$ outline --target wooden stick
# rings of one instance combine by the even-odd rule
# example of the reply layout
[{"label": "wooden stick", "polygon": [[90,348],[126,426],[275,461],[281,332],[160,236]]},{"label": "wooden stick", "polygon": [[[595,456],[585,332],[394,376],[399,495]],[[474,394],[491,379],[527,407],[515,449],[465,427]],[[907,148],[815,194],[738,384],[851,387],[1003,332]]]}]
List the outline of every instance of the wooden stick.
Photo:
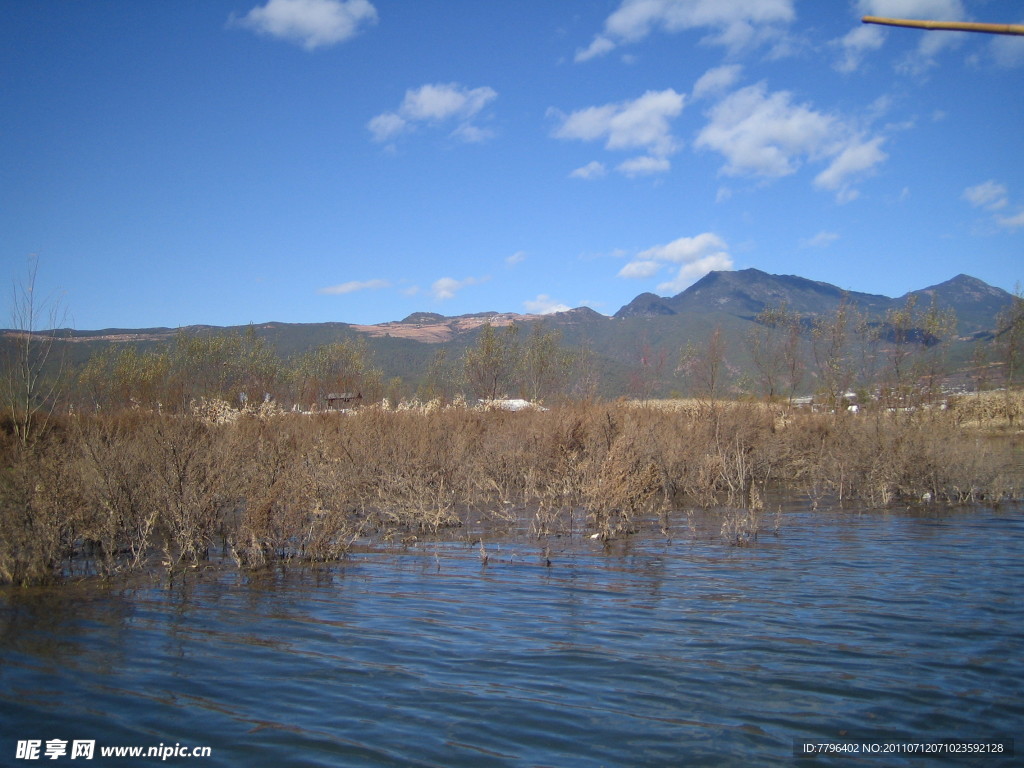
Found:
[{"label": "wooden stick", "polygon": [[940,30],[978,32],[993,34],[1012,35],[1024,35],[1024,25],[979,23],[969,22],[953,22],[899,19],[871,16],[864,16],[861,22],[866,23],[918,28],[930,30]]}]

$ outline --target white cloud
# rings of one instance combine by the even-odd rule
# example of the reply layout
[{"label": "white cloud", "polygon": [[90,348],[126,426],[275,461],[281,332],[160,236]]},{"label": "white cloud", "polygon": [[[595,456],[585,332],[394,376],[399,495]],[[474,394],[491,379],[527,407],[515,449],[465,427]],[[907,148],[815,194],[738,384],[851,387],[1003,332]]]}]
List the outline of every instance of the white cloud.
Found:
[{"label": "white cloud", "polygon": [[498,95],[489,86],[468,90],[456,83],[428,84],[414,90],[407,91],[400,110],[408,119],[423,121],[441,121],[451,117],[473,117]]},{"label": "white cloud", "polygon": [[462,280],[458,280],[448,277],[444,277],[435,281],[431,287],[431,293],[436,300],[441,301],[454,298],[459,291],[466,287],[477,285],[487,280],[487,278],[482,278],[468,277]]},{"label": "white cloud", "polygon": [[608,38],[601,36],[596,36],[590,45],[585,49],[577,51],[575,58],[575,62],[582,62],[608,53],[616,47],[616,43]]},{"label": "white cloud", "polygon": [[567,311],[571,309],[568,305],[557,301],[553,299],[547,294],[540,294],[533,300],[525,300],[523,304],[528,313],[541,315]]},{"label": "white cloud", "polygon": [[731,270],[734,264],[724,240],[715,233],[707,232],[693,237],[683,237],[663,245],[658,245],[637,253],[618,273],[618,277],[638,279],[650,278],[665,270],[675,270],[675,265],[679,265],[672,280],[661,283],[657,286],[659,291],[677,293],[712,270]]},{"label": "white cloud", "polygon": [[396,113],[384,113],[371,119],[368,124],[368,128],[373,134],[375,141],[381,142],[386,141],[402,133],[407,128],[407,121]]},{"label": "white cloud", "polygon": [[1012,216],[1004,216],[997,217],[998,224],[1003,227],[1009,229],[1016,229],[1024,227],[1024,209],[1018,213]]},{"label": "white cloud", "polygon": [[258,33],[282,39],[301,45],[308,50],[345,41],[358,33],[362,25],[375,23],[378,17],[375,7],[367,0],[269,0],[265,5],[256,7],[240,18],[233,15],[229,18],[229,25],[246,28]]},{"label": "white cloud", "polygon": [[[990,179],[979,184],[966,188],[960,197],[976,208],[982,208],[993,213],[1007,208],[1010,204],[1009,191],[1005,184]],[[1024,210],[1012,215],[994,215],[994,222],[1000,227],[1012,230],[1024,227]]]},{"label": "white cloud", "polygon": [[318,290],[319,294],[341,295],[364,290],[376,290],[391,287],[389,281],[378,279],[365,281],[351,281],[337,285],[325,287]]},{"label": "white cloud", "polygon": [[588,47],[577,51],[575,61],[582,62],[608,53],[620,45],[638,42],[657,29],[670,33],[693,29],[703,29],[712,31],[703,41],[711,44],[726,46],[733,52],[780,37],[780,25],[789,24],[795,17],[792,0],[623,0],[618,8],[605,20],[603,33],[596,36]]},{"label": "white cloud", "polygon": [[697,80],[692,93],[692,99],[696,100],[704,97],[718,94],[728,90],[738,81],[742,71],[742,65],[723,65],[709,70]]},{"label": "white cloud", "polygon": [[452,132],[452,136],[459,138],[467,143],[482,143],[494,137],[494,132],[489,129],[482,128],[470,123],[462,123]]},{"label": "white cloud", "polygon": [[728,175],[755,175],[778,177],[794,173],[804,156],[819,157],[836,130],[836,119],[803,105],[794,105],[790,92],[780,91],[768,94],[764,82],[735,91],[713,107],[709,113],[710,121],[699,134],[695,142],[695,147],[713,149],[725,156],[729,163],[722,171]]},{"label": "white cloud", "polygon": [[437,125],[452,121],[458,123],[451,134],[467,142],[479,142],[491,137],[493,133],[474,124],[473,120],[497,97],[498,93],[489,87],[467,88],[457,83],[425,84],[417,89],[408,89],[402,103],[396,111],[383,113],[372,118],[367,125],[375,141],[382,142],[390,140],[420,124],[430,124]]},{"label": "white cloud", "polygon": [[514,266],[524,261],[527,257],[527,252],[520,250],[506,257],[505,261],[508,266]]},{"label": "white cloud", "polygon": [[800,246],[804,248],[811,248],[826,247],[841,237],[837,233],[825,231],[821,231],[812,237],[800,240]]},{"label": "white cloud", "polygon": [[586,165],[572,171],[569,175],[572,178],[578,178],[588,180],[602,177],[607,174],[607,170],[604,164],[597,161],[592,161]]},{"label": "white cloud", "polygon": [[852,182],[872,173],[876,166],[886,160],[888,156],[881,148],[884,138],[876,137],[869,140],[851,139],[834,158],[828,167],[815,178],[814,184],[821,188],[837,191],[840,202],[848,202],[858,195],[851,187]]},{"label": "white cloud", "polygon": [[1004,208],[1008,203],[1008,191],[1006,186],[993,180],[989,180],[965,189],[961,197],[975,207],[983,207],[989,210],[998,210]]},{"label": "white cloud", "polygon": [[[552,134],[555,138],[589,141],[604,140],[606,150],[644,149],[648,156],[625,161],[617,169],[630,175],[665,171],[670,166],[666,158],[678,150],[681,143],[671,134],[671,121],[682,112],[686,97],[671,89],[662,91],[649,91],[634,100],[585,108],[566,115],[552,108],[548,113],[558,117],[561,123]],[[605,171],[604,166],[596,161],[572,172],[573,177],[590,179],[602,175]]]},{"label": "white cloud", "polygon": [[795,104],[791,93],[784,91],[768,93],[764,82],[740,89],[725,97],[708,112],[709,121],[696,138],[695,147],[720,152],[727,161],[721,172],[733,176],[749,175],[776,178],[794,173],[806,162],[829,161],[829,166],[816,177],[815,186],[836,191],[841,202],[857,197],[851,182],[871,173],[887,156],[881,149],[884,137],[867,137],[852,124],[836,116],[817,111],[807,104]]},{"label": "white cloud", "polygon": [[667,158],[663,157],[639,156],[625,161],[617,166],[616,170],[631,178],[639,176],[668,172],[671,167],[671,163]]},{"label": "white cloud", "polygon": [[838,71],[847,73],[857,70],[868,53],[878,49],[884,44],[886,33],[880,26],[862,25],[855,28],[843,37],[831,43],[840,49],[844,56],[834,65]]},{"label": "white cloud", "polygon": [[641,260],[648,259],[673,263],[688,263],[700,258],[712,251],[724,250],[727,246],[723,240],[718,235],[708,232],[692,237],[683,237],[664,245],[655,246],[639,253],[636,257]]},{"label": "white cloud", "polygon": [[676,276],[673,280],[661,283],[656,287],[660,293],[675,294],[681,292],[701,278],[712,271],[728,271],[733,269],[733,259],[726,253],[714,253],[681,266]]},{"label": "white cloud", "polygon": [[619,277],[635,279],[640,279],[652,277],[664,268],[664,263],[653,260],[634,260],[625,265],[618,273]]}]

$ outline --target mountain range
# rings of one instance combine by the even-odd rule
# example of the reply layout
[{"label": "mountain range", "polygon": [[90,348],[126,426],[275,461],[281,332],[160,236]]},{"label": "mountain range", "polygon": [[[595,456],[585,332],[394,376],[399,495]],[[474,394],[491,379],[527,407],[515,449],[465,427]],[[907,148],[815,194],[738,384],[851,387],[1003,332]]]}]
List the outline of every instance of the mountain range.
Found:
[{"label": "mountain range", "polygon": [[[416,312],[403,319],[372,326],[340,322],[303,324],[273,322],[250,326],[285,358],[322,344],[362,337],[387,376],[417,381],[440,345],[452,349],[451,360],[474,342],[482,326],[530,325],[539,322],[560,333],[563,345],[570,347],[586,346],[608,383],[605,394],[617,394],[643,350],[658,350],[674,360],[687,344],[699,344],[718,328],[739,368],[744,368],[743,338],[755,324],[758,313],[767,308],[784,306],[807,322],[835,311],[845,300],[873,322],[884,326],[887,311],[905,306],[909,297],[916,294],[919,309],[935,303],[938,309],[955,311],[957,320],[954,360],[968,361],[972,346],[993,337],[999,314],[1013,302],[1012,294],[963,273],[945,282],[895,297],[847,291],[835,285],[790,275],[774,275],[755,269],[711,272],[676,296],[663,297],[650,293],[640,294],[609,317],[586,307],[541,316],[493,312],[448,316],[430,312]],[[71,362],[81,362],[101,346],[128,343],[146,347],[171,339],[180,330],[198,334],[242,330],[246,327],[191,326],[183,329],[157,328],[65,332],[64,337],[71,343]]]}]

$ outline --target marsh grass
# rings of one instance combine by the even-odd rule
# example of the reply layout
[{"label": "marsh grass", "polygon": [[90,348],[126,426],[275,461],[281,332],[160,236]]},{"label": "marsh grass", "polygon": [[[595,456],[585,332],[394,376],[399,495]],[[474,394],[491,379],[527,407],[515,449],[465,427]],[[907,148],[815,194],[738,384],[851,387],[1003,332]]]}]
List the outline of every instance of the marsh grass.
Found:
[{"label": "marsh grass", "polygon": [[669,530],[671,517],[684,514],[694,536],[694,509],[718,516],[722,540],[747,547],[780,519],[764,515],[764,498],[781,489],[878,506],[919,501],[994,502],[1021,492],[1020,479],[1003,459],[998,447],[975,429],[965,429],[959,410],[907,413],[817,414],[752,403],[693,403],[673,408],[631,403],[582,402],[544,411],[484,411],[467,408],[398,409],[366,408],[354,414],[300,415],[265,409],[224,416],[229,408],[207,404],[197,412],[176,416],[138,410],[54,420],[32,445],[24,446],[9,427],[0,434],[0,581],[19,584],[39,583],[73,574],[112,575],[141,568],[156,559],[170,572],[199,565],[219,550],[244,569],[258,570],[286,562],[327,561],[343,558],[357,540],[409,541],[479,525],[493,529],[526,531],[545,549],[550,537],[583,535],[610,541],[650,524]]}]

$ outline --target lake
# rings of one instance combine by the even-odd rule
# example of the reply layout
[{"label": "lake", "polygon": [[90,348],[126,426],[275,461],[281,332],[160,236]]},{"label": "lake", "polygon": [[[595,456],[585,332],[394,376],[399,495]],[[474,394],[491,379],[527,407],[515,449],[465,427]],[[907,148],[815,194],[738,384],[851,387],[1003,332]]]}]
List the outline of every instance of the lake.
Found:
[{"label": "lake", "polygon": [[[77,764],[70,756],[74,740],[96,742],[92,765],[319,766],[569,766],[855,764],[849,757],[794,758],[803,742],[872,743],[999,742],[1002,755],[934,758],[935,765],[1015,765],[1007,752],[1024,724],[1024,507],[882,511],[814,509],[792,501],[764,519],[758,540],[748,548],[723,544],[714,517],[675,515],[667,526],[607,544],[586,538],[550,538],[548,552],[526,535],[488,541],[486,565],[472,537],[357,552],[341,564],[249,575],[218,566],[174,582],[84,583],[0,591],[0,764],[30,765],[16,757],[29,741],[40,741],[39,763]],[[157,746],[178,751],[168,758],[102,758],[101,746]],[[891,754],[868,765],[923,765],[934,759]],[[68,753],[48,761],[45,751],[48,740],[68,741]],[[208,758],[179,756],[192,747],[210,747]]]}]

